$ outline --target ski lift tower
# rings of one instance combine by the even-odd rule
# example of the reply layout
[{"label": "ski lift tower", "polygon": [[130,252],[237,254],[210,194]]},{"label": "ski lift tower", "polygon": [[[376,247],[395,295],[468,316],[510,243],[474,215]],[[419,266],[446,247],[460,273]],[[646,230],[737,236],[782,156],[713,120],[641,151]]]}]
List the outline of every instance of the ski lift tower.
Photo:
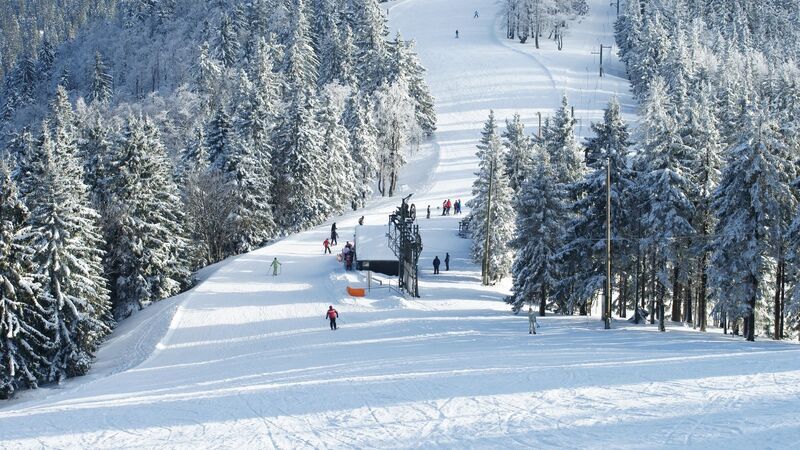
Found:
[{"label": "ski lift tower", "polygon": [[412,194],[403,198],[401,204],[394,213],[390,215],[389,246],[398,259],[399,278],[398,287],[416,298],[420,298],[418,283],[418,262],[422,249],[422,244],[418,226],[415,222],[416,216],[415,205],[409,205],[408,201]]}]

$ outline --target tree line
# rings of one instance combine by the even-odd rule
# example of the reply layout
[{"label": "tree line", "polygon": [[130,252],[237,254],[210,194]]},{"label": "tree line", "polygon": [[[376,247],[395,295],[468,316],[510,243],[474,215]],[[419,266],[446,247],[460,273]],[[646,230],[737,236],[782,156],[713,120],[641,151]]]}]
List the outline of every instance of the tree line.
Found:
[{"label": "tree line", "polygon": [[[11,113],[4,118],[0,172],[0,394],[8,398],[16,391],[86,373],[97,348],[118,321],[146,306],[190,287],[195,269],[262,245],[279,236],[309,228],[344,210],[361,208],[372,195],[374,185],[382,195],[393,195],[408,145],[435,131],[433,104],[413,42],[397,36],[389,40],[385,19],[374,0],[314,1],[188,2],[172,2],[171,15],[145,1],[127,1],[114,20],[91,28],[84,37],[47,52],[46,61],[34,60],[32,77],[8,78],[1,99]],[[149,34],[147,47],[130,50],[156,55],[162,42],[177,39],[196,50],[196,59],[175,56],[175,66],[161,66],[150,92],[142,96],[140,68],[128,65],[128,57],[86,43],[111,30],[126,30],[106,48],[125,48]],[[85,61],[85,78],[71,75],[79,61]]]},{"label": "tree line", "polygon": [[510,39],[517,39],[524,45],[531,37],[536,49],[540,48],[540,39],[546,35],[548,39],[555,42],[558,50],[562,50],[569,20],[588,14],[588,5],[586,0],[572,0],[568,1],[554,0],[505,0],[502,4],[502,13],[505,19],[506,37]]},{"label": "tree line", "polygon": [[[632,0],[616,24],[618,45],[641,109],[638,129],[632,134],[622,120],[615,100],[608,105],[603,121],[592,125],[593,135],[580,146],[574,136],[574,122],[565,99],[553,119],[546,122],[540,138],[525,135],[518,116],[509,121],[502,146],[491,116],[478,154],[484,162],[489,147],[500,177],[493,201],[507,202],[500,210],[516,210],[516,214],[492,215],[493,253],[515,252],[512,265],[505,256],[493,255],[492,276],[498,280],[510,271],[514,278],[513,295],[507,300],[516,312],[527,304],[565,314],[587,314],[605,287],[607,187],[611,197],[613,309],[620,318],[632,312],[637,323],[646,319],[665,330],[665,321],[684,322],[705,331],[709,322],[752,340],[757,334],[775,339],[800,335],[800,299],[797,266],[800,243],[799,185],[798,90],[797,47],[758,39],[759,32],[781,33],[789,43],[797,39],[797,3],[774,1],[754,5],[748,2],[643,2]],[[479,210],[470,225],[475,241],[474,257],[482,259],[484,234]],[[474,202],[482,207],[486,177],[482,164]],[[515,225],[514,240],[506,239],[510,225]],[[515,186],[513,197],[502,191]]]}]

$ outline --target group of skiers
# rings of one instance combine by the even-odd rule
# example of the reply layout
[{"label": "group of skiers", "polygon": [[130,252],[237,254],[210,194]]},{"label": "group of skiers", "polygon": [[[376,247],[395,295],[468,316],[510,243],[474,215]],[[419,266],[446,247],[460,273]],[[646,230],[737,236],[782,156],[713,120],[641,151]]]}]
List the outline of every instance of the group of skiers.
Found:
[{"label": "group of skiers", "polygon": [[[461,214],[461,200],[459,199],[452,203],[450,199],[443,200],[442,209],[442,216],[449,215],[452,208],[454,214]],[[429,219],[429,212],[428,217]]]},{"label": "group of skiers", "polygon": [[341,257],[340,262],[343,260],[345,264],[345,270],[352,270],[353,266],[353,261],[355,253],[353,245],[348,241],[344,247],[340,256]]},{"label": "group of skiers", "polygon": [[[437,254],[433,260],[434,274],[438,274],[440,273],[439,269],[441,262]],[[449,272],[449,265],[450,259],[449,252],[447,252],[444,260],[445,264],[445,270]]]}]

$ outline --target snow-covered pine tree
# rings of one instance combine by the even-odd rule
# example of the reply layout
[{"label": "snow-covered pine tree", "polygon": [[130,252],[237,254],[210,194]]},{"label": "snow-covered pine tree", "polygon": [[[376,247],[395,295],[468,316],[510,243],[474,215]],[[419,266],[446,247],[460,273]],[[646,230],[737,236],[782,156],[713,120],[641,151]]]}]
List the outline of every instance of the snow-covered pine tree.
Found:
[{"label": "snow-covered pine tree", "polygon": [[104,63],[101,53],[97,51],[94,57],[94,63],[92,75],[92,83],[89,97],[92,102],[97,102],[103,104],[107,103],[113,98],[113,78],[109,70]]},{"label": "snow-covered pine tree", "polygon": [[208,152],[209,163],[212,168],[218,168],[222,165],[222,161],[226,154],[233,152],[232,147],[235,136],[231,117],[225,107],[217,107],[209,123],[205,132],[206,138],[206,142],[205,146]]},{"label": "snow-covered pine tree", "polygon": [[524,180],[519,188],[514,205],[517,211],[515,237],[510,246],[515,250],[512,269],[513,281],[513,295],[506,299],[515,313],[519,311],[527,304],[531,306],[538,302],[539,306],[539,315],[544,316],[551,290],[557,283],[559,274],[553,260],[553,256],[558,249],[558,241],[562,232],[562,225],[560,221],[563,216],[563,194],[557,191],[559,187],[547,153],[537,147],[537,152],[532,156],[535,160],[529,170],[531,176]]},{"label": "snow-covered pine tree", "polygon": [[336,81],[342,84],[353,82],[352,60],[355,49],[352,39],[352,33],[348,28],[348,23],[340,21],[339,2],[334,0],[314,0],[313,9],[314,25],[312,29],[312,42],[320,61],[318,82],[320,87]]},{"label": "snow-covered pine tree", "polygon": [[519,192],[533,165],[533,150],[534,144],[529,136],[525,135],[524,125],[522,122],[519,114],[515,113],[511,121],[506,120],[506,129],[502,135],[506,149],[506,174],[509,180],[509,185],[515,193]]},{"label": "snow-covered pine tree", "polygon": [[47,338],[40,330],[46,329],[46,324],[37,305],[37,300],[41,293],[41,287],[35,276],[35,268],[31,260],[32,249],[30,244],[33,239],[27,225],[29,212],[21,200],[6,163],[0,159],[0,399],[10,398],[18,389],[35,388],[43,372],[47,370]]},{"label": "snow-covered pine tree", "polygon": [[[514,262],[509,243],[514,239],[515,217],[512,199],[513,192],[509,186],[505,171],[505,157],[494,114],[492,110],[484,127],[478,150],[479,166],[472,190],[473,198],[466,203],[471,210],[469,217],[469,228],[472,241],[471,255],[475,262],[484,264],[483,270],[489,282],[493,283],[503,279],[509,272]],[[488,265],[486,255],[486,245],[488,239]]]},{"label": "snow-covered pine tree", "polygon": [[603,122],[593,123],[591,127],[595,135],[587,139],[585,147],[587,174],[572,186],[574,199],[569,207],[572,212],[571,219],[566,226],[562,245],[559,249],[559,259],[570,262],[568,277],[564,279],[571,287],[571,303],[579,305],[594,297],[598,291],[603,291],[607,278],[606,272],[607,194],[607,171],[610,163],[611,173],[611,231],[614,242],[612,266],[616,271],[620,270],[621,262],[627,252],[626,243],[618,238],[625,233],[629,219],[624,203],[624,192],[632,188],[633,176],[628,166],[629,132],[620,115],[619,104],[613,97],[605,111]]},{"label": "snow-covered pine tree", "polygon": [[275,234],[275,229],[269,195],[271,187],[270,151],[270,141],[271,125],[266,122],[268,111],[264,110],[264,105],[245,73],[242,69],[239,73],[239,85],[234,102],[233,134],[228,137],[229,140],[211,161],[210,170],[219,173],[230,186],[236,205],[232,217],[232,225],[235,229],[235,247],[228,250],[232,253],[249,251],[263,244],[267,239]]},{"label": "snow-covered pine tree", "polygon": [[359,90],[365,94],[370,95],[380,86],[388,74],[389,54],[386,41],[388,30],[385,18],[376,0],[350,0],[348,14],[356,48],[356,53],[354,59],[357,63],[355,69],[359,85]]},{"label": "snow-covered pine tree", "polygon": [[792,153],[780,132],[775,113],[767,104],[750,104],[740,125],[737,143],[725,151],[725,164],[721,178],[714,195],[713,205],[718,221],[713,242],[709,271],[709,282],[716,295],[715,310],[732,319],[743,318],[747,321],[746,340],[753,341],[755,337],[757,310],[770,290],[767,277],[772,273],[774,259],[778,254],[777,244],[782,243],[785,226],[781,223],[787,211],[797,211],[797,196],[791,186],[791,175],[796,173]]},{"label": "snow-covered pine tree", "polygon": [[392,82],[400,78],[404,79],[409,89],[409,96],[413,99],[414,103],[416,120],[418,125],[425,135],[430,135],[436,130],[436,115],[434,109],[434,100],[428,89],[424,78],[425,70],[421,64],[415,51],[413,41],[404,41],[398,31],[391,45],[391,65],[388,79]]},{"label": "snow-covered pine tree", "polygon": [[224,13],[220,20],[219,30],[217,35],[215,44],[216,50],[216,58],[221,61],[226,68],[231,68],[235,65],[239,58],[240,49],[240,45],[235,27],[229,13]]},{"label": "snow-covered pine tree", "polygon": [[353,208],[363,207],[373,192],[372,187],[378,170],[377,149],[377,131],[373,122],[369,100],[352,91],[346,105],[345,118],[345,124],[350,134],[350,150],[354,165],[354,180],[356,185],[352,203]]},{"label": "snow-covered pine tree", "polygon": [[95,209],[102,212],[107,204],[108,188],[106,184],[109,173],[109,159],[110,149],[112,145],[110,137],[112,132],[106,125],[101,115],[96,111],[88,117],[83,130],[83,136],[79,141],[79,158],[83,163],[84,182],[89,190],[91,202]]},{"label": "snow-covered pine tree", "polygon": [[115,317],[123,318],[155,301],[176,294],[187,281],[188,275],[185,258],[187,244],[183,227],[183,215],[177,188],[172,179],[172,168],[156,130],[144,120],[130,116],[114,147],[110,165],[114,168],[108,179],[109,200],[104,225],[108,251],[106,257],[106,271],[111,283]]},{"label": "snow-covered pine tree", "polygon": [[37,53],[37,69],[40,75],[40,77],[45,78],[49,75],[53,67],[55,59],[55,50],[49,39],[45,37],[42,42]]},{"label": "snow-covered pine tree", "polygon": [[680,252],[688,237],[696,233],[691,221],[695,213],[691,197],[695,187],[692,182],[688,158],[689,151],[682,140],[679,125],[671,113],[664,80],[657,76],[652,82],[650,93],[645,104],[639,139],[641,166],[644,172],[640,179],[640,189],[647,194],[646,214],[641,218],[646,235],[646,243],[652,248],[658,285],[659,329],[664,332],[664,301],[667,293],[673,292],[673,283],[683,277]]},{"label": "snow-covered pine tree", "polygon": [[576,182],[582,175],[582,166],[580,156],[580,148],[575,133],[576,120],[573,116],[566,95],[562,95],[561,107],[556,111],[554,118],[548,122],[543,134],[545,143],[545,147],[549,154],[550,160],[559,183],[566,185]]},{"label": "snow-covered pine tree", "polygon": [[[29,222],[36,237],[34,243],[34,260],[37,266],[37,274],[44,288],[39,300],[45,320],[50,324],[43,332],[49,340],[48,368],[43,380],[61,382],[64,378],[84,374],[88,369],[94,352],[113,324],[110,312],[110,304],[102,269],[103,243],[97,226],[98,214],[90,205],[87,189],[82,180],[82,171],[75,155],[74,135],[56,125],[52,139],[50,129],[45,123],[39,145],[29,163],[38,175],[36,189],[27,196],[26,203],[33,208]],[[55,109],[53,123],[66,122]]]},{"label": "snow-covered pine tree", "polygon": [[350,136],[343,123],[343,114],[345,101],[349,93],[349,88],[336,84],[330,84],[324,87],[323,94],[324,103],[319,112],[318,121],[322,134],[322,147],[325,152],[323,164],[325,168],[325,182],[323,195],[327,200],[332,212],[340,212],[351,205],[351,201],[358,191],[356,186],[358,174],[354,171],[355,165],[350,149]]},{"label": "snow-covered pine tree", "polygon": [[701,331],[706,331],[708,274],[709,238],[715,227],[715,216],[711,206],[712,196],[719,180],[722,147],[719,122],[713,109],[715,101],[710,83],[706,81],[700,83],[696,91],[691,94],[687,111],[686,128],[683,138],[684,144],[691,150],[689,154],[693,182],[697,188],[692,191],[692,200],[695,207],[694,226],[700,238],[691,251],[695,256],[699,282],[697,302],[697,325]]},{"label": "snow-covered pine tree", "polygon": [[632,81],[634,93],[638,98],[644,100],[651,90],[651,83],[667,56],[669,45],[669,36],[663,24],[664,20],[658,7],[648,3],[645,8],[641,31],[641,39],[634,54],[629,60],[632,64],[628,66],[628,72]]},{"label": "snow-covered pine tree", "polygon": [[329,199],[323,197],[324,188],[328,183],[325,157],[321,146],[322,138],[317,120],[317,109],[316,98],[312,96],[302,97],[291,103],[282,120],[282,124],[277,137],[278,145],[277,149],[279,157],[273,166],[275,174],[275,210],[282,231],[295,231],[323,222],[330,211]]},{"label": "snow-covered pine tree", "polygon": [[210,95],[214,93],[221,74],[221,69],[219,64],[211,55],[208,42],[203,42],[199,49],[199,55],[196,63],[193,68],[193,73],[194,83],[198,92],[205,95]]},{"label": "snow-covered pine tree", "polygon": [[[580,157],[581,151],[575,135],[575,129],[576,121],[572,114],[566,95],[563,95],[560,106],[552,120],[546,120],[543,130],[543,146],[549,157],[551,166],[555,174],[558,192],[562,195],[563,206],[560,210],[564,215],[558,219],[564,232],[572,217],[570,206],[576,199],[575,184],[582,176],[583,168]],[[577,307],[582,313],[586,313],[584,298],[576,302],[576,297],[570,295],[574,290],[570,283],[570,269],[575,262],[557,258],[557,269],[560,273],[560,282],[553,289],[554,300],[559,308],[571,312]]]},{"label": "snow-covered pine tree", "polygon": [[294,4],[291,13],[288,40],[285,44],[286,48],[285,59],[283,67],[286,80],[286,90],[285,95],[289,97],[296,96],[308,97],[316,91],[317,81],[319,77],[319,61],[312,46],[310,29],[307,14],[307,9],[305,5],[305,0],[293,0]]}]

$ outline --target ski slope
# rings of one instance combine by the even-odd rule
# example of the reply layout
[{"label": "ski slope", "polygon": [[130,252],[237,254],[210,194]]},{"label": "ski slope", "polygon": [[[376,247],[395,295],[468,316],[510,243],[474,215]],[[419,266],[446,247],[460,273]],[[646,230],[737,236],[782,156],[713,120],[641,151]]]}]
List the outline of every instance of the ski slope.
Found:
[{"label": "ski slope", "polygon": [[[628,119],[635,111],[614,57],[606,61],[607,78],[596,77],[599,43],[612,44],[613,13],[606,0],[590,0],[591,16],[572,26],[561,53],[547,40],[540,51],[502,39],[495,0],[406,0],[387,5],[391,27],[416,41],[437,105],[439,128],[434,140],[415,155],[401,178],[401,195],[413,194],[424,242],[420,299],[404,299],[387,288],[374,289],[364,300],[347,297],[345,286],[365,284],[362,274],[344,272],[333,255],[322,255],[322,241],[329,233],[330,223],[202,270],[200,284],[191,291],[152,306],[121,325],[100,352],[91,374],[57,387],[23,393],[20,398],[0,406],[0,448],[381,448],[654,447],[797,448],[800,444],[800,346],[766,341],[751,343],[714,333],[703,334],[677,328],[659,334],[653,327],[618,325],[604,332],[597,317],[543,317],[539,336],[527,335],[527,318],[510,314],[502,300],[509,286],[482,287],[479,268],[468,260],[468,242],[455,236],[460,217],[442,217],[436,208],[446,198],[468,200],[476,163],[474,149],[490,107],[501,120],[518,111],[534,133],[538,114],[551,115],[564,91],[569,95],[584,136],[611,95],[618,94]],[[384,223],[399,199],[375,199],[368,209],[336,218],[342,247],[362,213],[366,224]],[[432,276],[431,259],[450,251],[452,270]],[[341,312],[340,330],[330,331],[323,314],[331,304]],[[282,262],[282,274],[273,278],[267,267],[274,256]],[[432,205],[432,219],[423,218],[426,205]]]}]

